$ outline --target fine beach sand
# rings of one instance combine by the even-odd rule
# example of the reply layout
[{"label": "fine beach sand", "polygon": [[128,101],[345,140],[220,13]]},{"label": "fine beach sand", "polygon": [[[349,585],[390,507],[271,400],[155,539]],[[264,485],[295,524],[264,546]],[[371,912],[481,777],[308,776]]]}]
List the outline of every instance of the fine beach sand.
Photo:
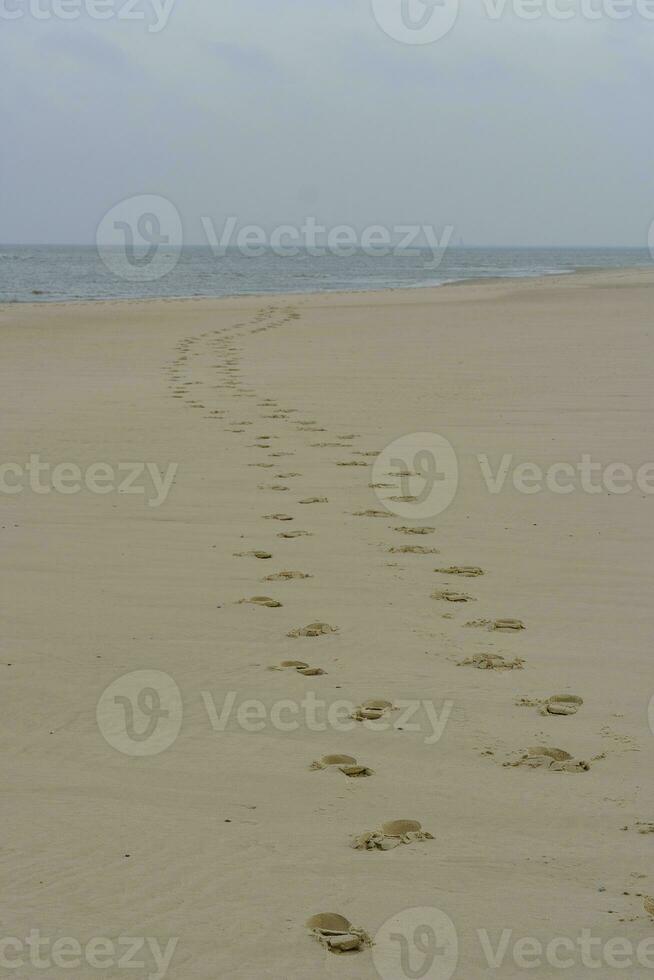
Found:
[{"label": "fine beach sand", "polygon": [[[652,459],[653,273],[620,271],[422,290],[205,300],[0,307],[3,461],[117,465],[136,461],[179,465],[168,498],[156,508],[138,494],[0,494],[3,796],[3,935],[61,937],[136,936],[180,939],[167,975],[176,980],[369,980],[378,976],[370,949],[342,957],[326,952],[304,927],[310,915],[337,911],[373,936],[388,919],[408,908],[435,907],[449,915],[459,934],[459,978],[524,977],[510,950],[520,937],[577,939],[585,927],[601,938],[625,937],[635,945],[654,932],[641,895],[654,895],[653,836],[640,832],[654,817],[654,740],[647,721],[652,693],[653,496],[642,493],[518,493],[509,479],[500,494],[487,492],[477,456],[549,465],[582,458],[637,467]],[[240,728],[235,721],[215,732],[205,707],[209,692],[219,713],[225,699],[300,702],[311,692],[327,702],[419,699],[452,711],[439,742],[425,744],[430,731],[374,731],[359,722],[348,732]],[[370,485],[373,455],[402,435],[437,432],[453,443],[460,465],[459,491],[449,509],[430,520],[353,515],[384,508]],[[123,754],[108,744],[95,721],[98,699],[115,679],[136,670],[164,671],[182,691],[184,710],[180,735],[166,751],[147,757]],[[418,820],[433,837],[384,852],[352,849],[352,837],[404,818]],[[503,766],[536,745],[560,748],[592,764],[587,773]],[[343,752],[375,771],[369,779],[309,769],[313,760]],[[575,716],[542,715],[533,701],[566,693],[584,698]],[[459,662],[483,653],[525,661],[521,670],[476,670]],[[513,936],[499,972],[485,960],[478,930],[496,946],[504,929]],[[326,670],[318,677],[268,669],[288,658]],[[464,623],[519,618],[527,629],[508,633]],[[337,628],[325,636],[291,638],[286,634],[317,621]],[[486,574],[471,579],[436,572],[452,566],[478,566]],[[457,603],[431,598],[438,589],[465,592],[475,601]],[[51,969],[47,977],[95,976],[88,970]],[[394,530],[418,524],[436,529],[423,537]],[[301,571],[307,578],[265,581],[280,571]],[[406,545],[438,550],[436,555],[392,552]],[[127,972],[114,966],[99,973],[113,980]],[[239,602],[261,595],[282,606]],[[559,976],[562,971],[546,965],[535,976]],[[636,965],[629,980],[653,972]]]}]

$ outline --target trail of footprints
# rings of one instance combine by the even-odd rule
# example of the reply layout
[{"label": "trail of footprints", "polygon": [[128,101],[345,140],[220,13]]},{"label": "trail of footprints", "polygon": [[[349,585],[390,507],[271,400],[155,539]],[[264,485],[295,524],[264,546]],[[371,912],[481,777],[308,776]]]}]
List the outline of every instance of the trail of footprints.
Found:
[{"label": "trail of footprints", "polygon": [[[377,451],[354,449],[355,433],[331,435],[316,419],[301,417],[298,409],[281,406],[275,399],[263,398],[242,380],[240,337],[245,330],[252,334],[276,329],[299,319],[300,315],[293,306],[264,306],[251,320],[184,339],[178,344],[177,355],[167,370],[171,397],[182,401],[189,410],[202,411],[204,420],[223,422],[225,433],[250,437],[247,446],[254,453],[248,468],[272,472],[267,480],[256,485],[264,493],[293,494],[301,473],[276,461],[295,456],[272,426],[286,425],[292,433],[327,433],[321,441],[305,443],[306,448],[347,450],[352,458],[339,458],[330,462],[341,468],[368,468]],[[312,916],[305,924],[312,936],[334,954],[354,953],[371,944],[368,934],[341,915],[329,912]],[[434,839],[415,819],[390,820],[373,829],[353,834],[350,843],[356,850],[381,851]],[[528,747],[502,764],[507,767],[544,768],[551,772],[574,773],[588,771],[591,762],[576,758],[564,749],[541,745]],[[389,554],[407,556],[436,556],[438,549],[415,541],[435,533],[433,526],[393,526],[395,534],[412,539],[410,544],[399,541],[386,549]],[[576,695],[556,694],[544,699],[521,698],[515,703],[539,711],[543,716],[575,716],[584,700]],[[338,773],[348,778],[372,777],[375,772],[350,755],[326,755],[311,764],[310,770]],[[507,658],[497,653],[481,652],[459,661],[459,666],[504,672],[523,669],[525,662],[521,657]],[[356,708],[351,717],[361,723],[372,722],[396,710],[390,700],[371,698]],[[312,530],[286,527],[295,521],[294,513],[272,512],[261,519],[282,525],[276,535],[282,542],[313,534]],[[469,620],[464,625],[504,634],[518,634],[527,627],[519,619]],[[435,568],[433,572],[453,583],[484,577],[486,571],[478,566],[452,565]],[[288,641],[314,639],[339,633],[337,626],[315,621],[288,632]],[[448,586],[431,591],[431,599],[455,607],[476,601],[472,594]],[[311,678],[326,674],[322,667],[301,659],[288,659],[268,669],[294,672]],[[312,573],[303,570],[285,569],[264,576],[266,583],[286,583],[313,579]],[[243,411],[228,411],[225,398],[256,399],[257,418],[241,418]],[[217,357],[211,368],[211,377],[198,381],[193,362],[203,354],[201,344]],[[271,610],[283,607],[281,600],[264,594],[243,598],[239,602]],[[274,556],[267,550],[257,549],[235,553],[234,558],[268,563]],[[294,501],[308,515],[312,506],[330,505],[327,496],[306,496]],[[389,511],[371,509],[353,512],[355,517],[365,519],[390,519]],[[396,479],[408,471],[396,470],[388,475]],[[391,490],[397,487],[396,482],[380,485]],[[219,398],[222,407],[210,407]]]}]

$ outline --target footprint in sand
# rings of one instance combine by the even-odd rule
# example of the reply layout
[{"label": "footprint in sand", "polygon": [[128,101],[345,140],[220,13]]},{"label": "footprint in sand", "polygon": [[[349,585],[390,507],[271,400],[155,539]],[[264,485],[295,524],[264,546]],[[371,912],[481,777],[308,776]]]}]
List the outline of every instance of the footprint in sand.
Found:
[{"label": "footprint in sand", "polygon": [[368,464],[360,461],[341,461],[336,463],[337,466],[342,467],[367,467]]},{"label": "footprint in sand", "polygon": [[369,489],[394,489],[396,485],[395,484],[379,483],[374,484],[369,484]]},{"label": "footprint in sand", "polygon": [[311,917],[306,923],[306,927],[317,941],[331,952],[337,954],[344,954],[357,952],[365,947],[373,945],[369,935],[363,929],[352,926],[348,919],[336,913],[321,913]]},{"label": "footprint in sand", "polygon": [[402,844],[408,844],[418,841],[434,840],[433,835],[423,830],[420,822],[413,820],[398,820],[384,823],[379,830],[364,833],[354,838],[351,845],[354,849],[365,850],[390,850]]},{"label": "footprint in sand", "polygon": [[239,600],[239,604],[251,604],[269,608],[281,608],[283,604],[276,600],[266,596],[257,596],[247,599]]},{"label": "footprint in sand", "polygon": [[[639,834],[645,835],[654,834],[654,823],[637,821],[635,824],[634,829],[636,829]],[[627,831],[628,827],[627,827],[622,828]]]},{"label": "footprint in sand", "polygon": [[438,550],[434,548],[430,548],[425,546],[415,545],[405,545],[407,546],[391,547],[388,549],[389,553],[396,554],[412,554],[421,555],[438,554]]},{"label": "footprint in sand", "polygon": [[304,531],[293,531],[291,532],[282,532],[278,533],[277,537],[285,539],[294,539],[302,537],[314,536],[312,532]]},{"label": "footprint in sand", "polygon": [[513,619],[492,620],[484,619],[479,619],[466,622],[464,625],[467,627],[478,627],[488,629],[492,631],[513,632],[519,632],[527,628],[522,621]]},{"label": "footprint in sand", "polygon": [[476,601],[473,597],[465,593],[461,593],[444,590],[439,590],[431,593],[431,598],[438,600],[443,600],[454,603],[464,603],[472,601]]},{"label": "footprint in sand", "polygon": [[406,534],[421,535],[425,535],[430,534],[435,532],[435,528],[431,527],[397,527],[393,529],[398,532]]},{"label": "footprint in sand", "polygon": [[272,554],[264,551],[251,551],[247,552],[239,553],[234,553],[234,557],[254,557],[261,560],[267,560],[273,558]]},{"label": "footprint in sand", "polygon": [[472,578],[482,576],[486,573],[480,568],[475,566],[452,566],[448,568],[438,568],[434,570],[436,573],[448,575],[455,575]]},{"label": "footprint in sand", "polygon": [[297,502],[303,505],[320,504],[329,503],[328,498],[324,497],[312,497],[304,499]]},{"label": "footprint in sand", "polygon": [[499,619],[492,622],[492,629],[496,631],[503,631],[507,632],[520,631],[527,629],[522,621],[515,619]]},{"label": "footprint in sand", "polygon": [[270,515],[264,515],[263,519],[271,520],[275,520],[285,522],[293,521],[294,519],[293,517],[285,514],[274,514]]},{"label": "footprint in sand", "polygon": [[[302,474],[295,472],[291,472],[289,473],[282,473],[275,475],[279,479],[288,479],[298,477],[302,475]],[[270,466],[274,466],[274,464],[264,464]]]},{"label": "footprint in sand", "polygon": [[589,771],[590,763],[584,760],[576,759],[565,750],[540,746],[535,746],[527,749],[517,761],[503,763],[504,767],[546,768],[550,771],[567,772],[574,772]]},{"label": "footprint in sand", "polygon": [[292,638],[307,637],[316,637],[330,634],[338,632],[338,628],[325,623],[317,622],[309,624],[305,627],[294,629],[286,635]]},{"label": "footprint in sand", "polygon": [[389,501],[398,502],[409,503],[418,501],[419,498],[415,496],[393,496],[387,499],[391,500]]},{"label": "footprint in sand", "polygon": [[582,698],[574,695],[554,695],[547,699],[543,699],[523,697],[515,702],[517,706],[524,707],[538,707],[540,715],[570,716],[576,714],[584,702]]},{"label": "footprint in sand", "polygon": [[271,485],[259,485],[257,489],[265,491],[284,492],[289,491],[290,488],[283,485],[273,484]]},{"label": "footprint in sand", "polygon": [[322,676],[327,672],[318,667],[313,667],[304,662],[288,660],[282,662],[277,666],[272,667],[269,669],[276,671],[293,669],[297,672],[305,676]]},{"label": "footprint in sand", "polygon": [[274,468],[275,464],[259,462],[260,463],[252,463],[246,464],[250,467],[267,468]]},{"label": "footprint in sand", "polygon": [[501,655],[485,653],[480,653],[459,662],[457,666],[470,666],[484,670],[506,670],[523,669],[525,661],[519,657],[512,660],[507,660]]},{"label": "footprint in sand", "polygon": [[397,709],[391,702],[381,699],[370,699],[355,708],[350,717],[357,721],[368,721],[377,720]]},{"label": "footprint in sand", "polygon": [[367,511],[353,512],[352,516],[358,517],[375,518],[388,518],[388,511],[372,510],[365,510]]},{"label": "footprint in sand", "polygon": [[349,755],[328,755],[319,760],[313,762],[310,767],[311,770],[322,770],[330,768],[335,768],[345,775],[351,778],[356,778],[367,777],[373,775],[373,770],[358,764],[356,759]]},{"label": "footprint in sand", "polygon": [[300,580],[309,579],[313,577],[312,575],[298,571],[283,571],[267,576],[263,581],[277,581]]},{"label": "footprint in sand", "polygon": [[576,714],[583,703],[583,698],[573,695],[554,695],[549,698],[543,703],[540,713],[544,715],[557,715],[570,716]]}]

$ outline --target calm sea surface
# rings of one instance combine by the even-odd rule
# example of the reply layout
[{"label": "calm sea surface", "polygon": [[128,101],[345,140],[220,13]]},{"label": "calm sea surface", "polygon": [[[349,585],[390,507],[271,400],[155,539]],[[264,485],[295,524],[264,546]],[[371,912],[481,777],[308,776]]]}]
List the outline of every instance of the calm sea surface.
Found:
[{"label": "calm sea surface", "polygon": [[117,298],[188,297],[419,287],[486,277],[521,277],[571,273],[578,269],[612,269],[653,265],[648,249],[614,249],[448,248],[437,266],[429,251],[380,255],[359,251],[348,257],[331,254],[318,256],[303,252],[297,255],[281,255],[269,250],[255,258],[235,250],[216,256],[209,247],[186,247],[178,253],[162,248],[153,262],[148,255],[130,255],[129,263],[121,251],[101,257],[95,247],[43,246],[0,246],[0,302],[99,300]]}]

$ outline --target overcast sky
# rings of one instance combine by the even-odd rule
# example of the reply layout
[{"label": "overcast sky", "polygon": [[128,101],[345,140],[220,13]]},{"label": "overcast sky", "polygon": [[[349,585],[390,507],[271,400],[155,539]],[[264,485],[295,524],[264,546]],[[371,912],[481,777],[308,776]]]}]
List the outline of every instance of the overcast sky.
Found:
[{"label": "overcast sky", "polygon": [[[429,44],[406,44],[382,30],[369,0],[176,0],[163,30],[150,0],[135,3],[146,20],[38,19],[27,9],[35,0],[0,0],[4,12],[23,9],[23,17],[0,20],[0,242],[92,243],[101,217],[116,203],[135,194],[160,194],[174,203],[182,216],[186,241],[203,242],[202,217],[209,217],[218,230],[228,215],[269,228],[313,216],[328,226],[424,223],[455,226],[454,239],[470,244],[592,244],[645,245],[654,213],[654,23],[633,9],[626,19],[584,19],[577,6],[571,20],[521,20],[508,8],[500,19],[490,19],[481,0],[463,0],[457,21],[447,35]],[[427,14],[421,0],[410,0],[412,15]],[[103,0],[117,15],[127,0]],[[401,5],[401,0],[384,0],[388,17]],[[47,13],[54,0],[37,0]]]}]

